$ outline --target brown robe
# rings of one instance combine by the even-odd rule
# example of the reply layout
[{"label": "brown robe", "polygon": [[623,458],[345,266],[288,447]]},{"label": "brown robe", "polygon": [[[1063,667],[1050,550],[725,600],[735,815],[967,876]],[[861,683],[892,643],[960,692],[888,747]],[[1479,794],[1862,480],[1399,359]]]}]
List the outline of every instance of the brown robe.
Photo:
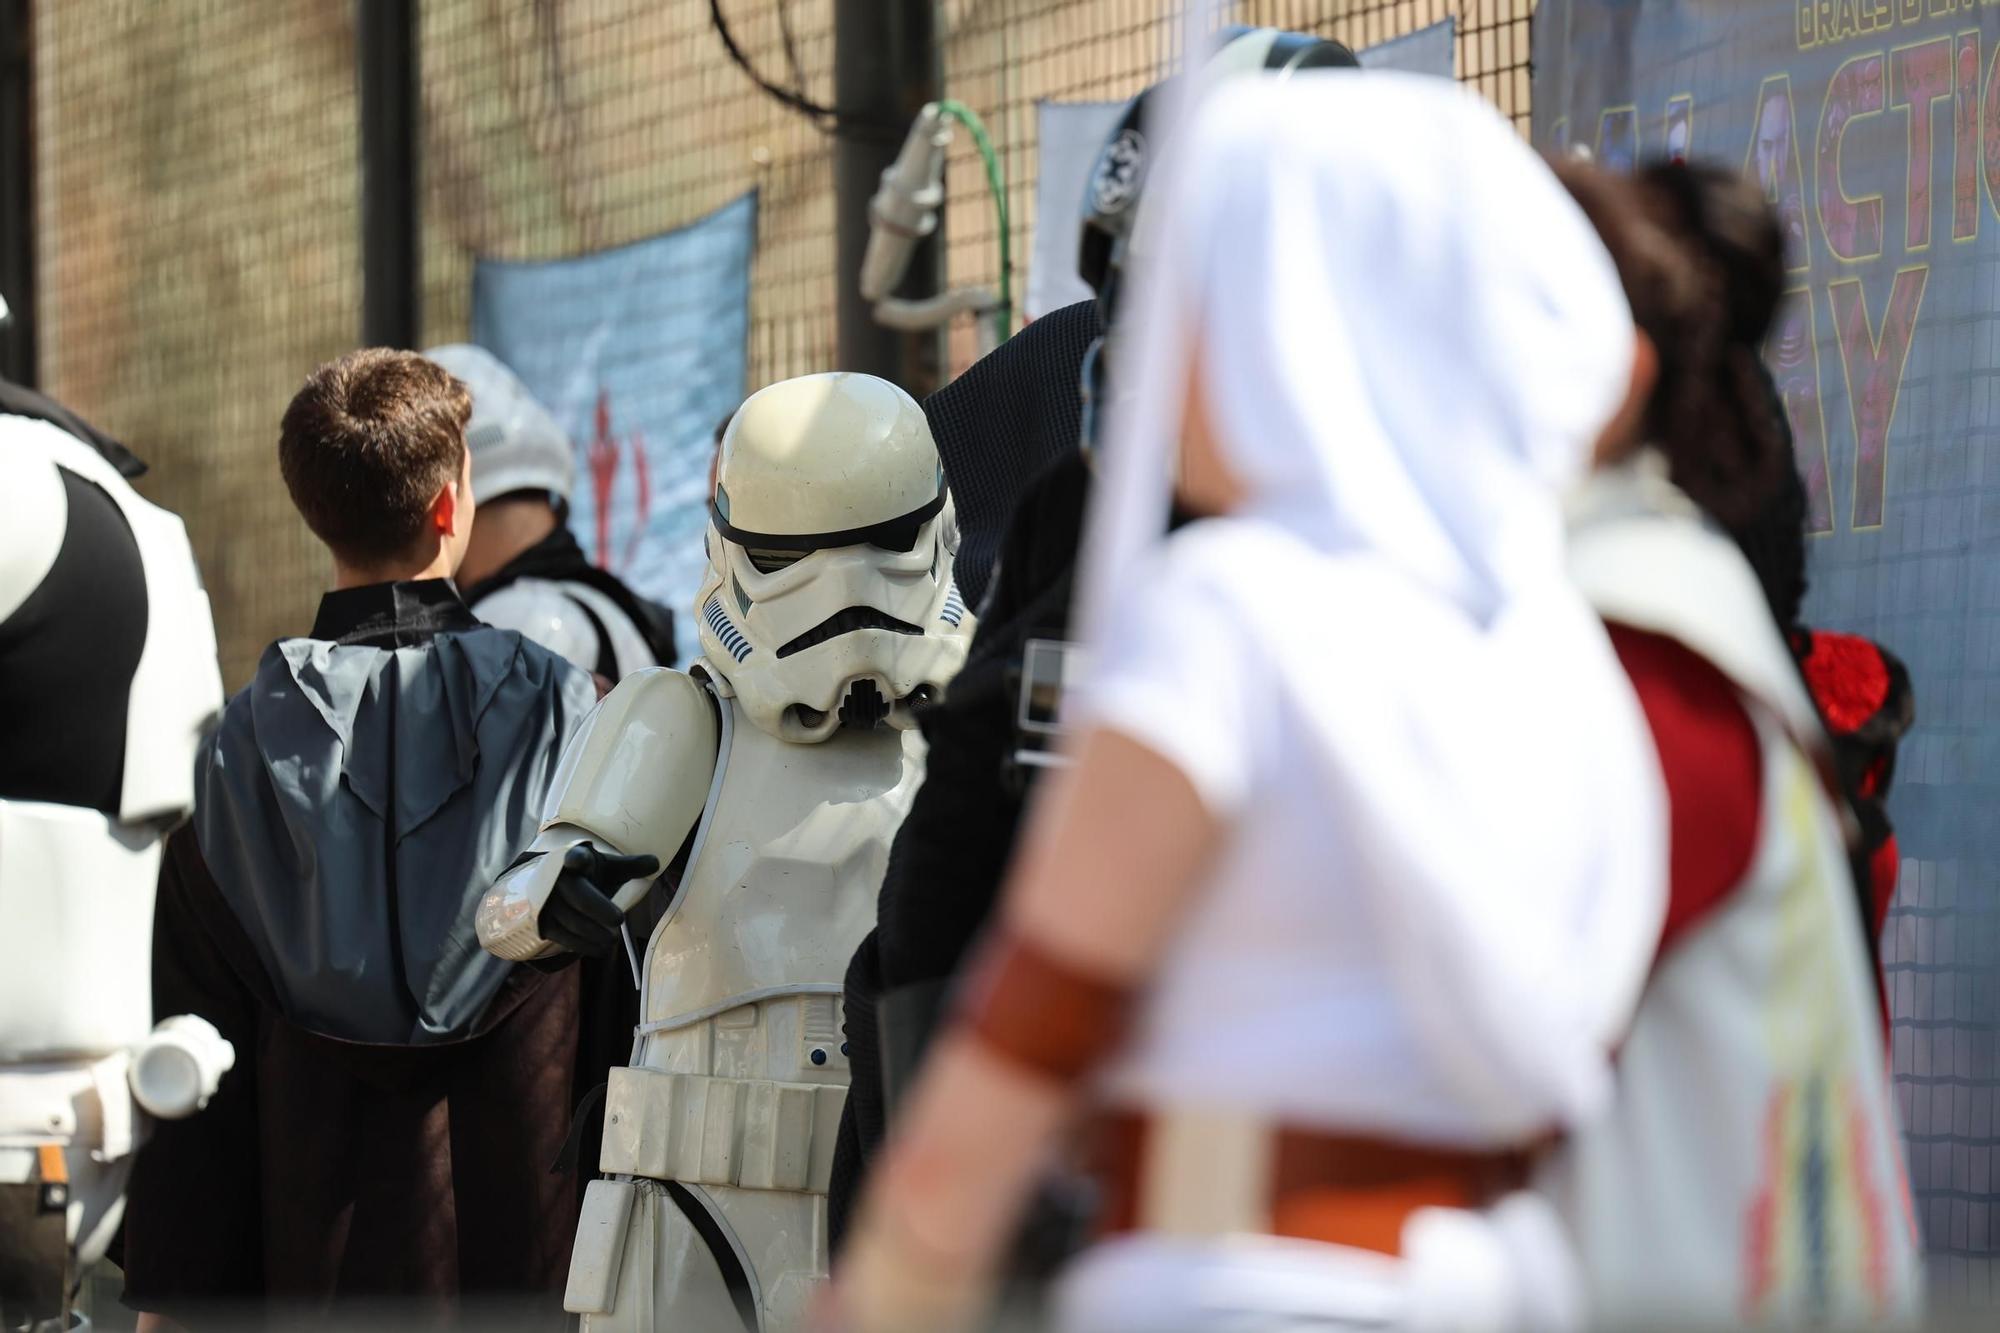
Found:
[{"label": "brown robe", "polygon": [[210,1020],[235,1047],[236,1064],[207,1108],[188,1120],[157,1125],[133,1172],[125,1228],[126,1303],[191,1322],[205,1315],[246,1322],[380,1308],[402,1324],[452,1321],[463,1302],[496,1304],[473,1321],[556,1325],[578,1209],[575,1180],[550,1171],[569,1128],[578,1054],[579,969],[516,969],[468,1037],[424,1046],[374,1046],[317,1036],[286,1021],[254,949],[208,872],[190,828],[169,839],[156,913],[154,997],[158,1014],[195,1013]]}]

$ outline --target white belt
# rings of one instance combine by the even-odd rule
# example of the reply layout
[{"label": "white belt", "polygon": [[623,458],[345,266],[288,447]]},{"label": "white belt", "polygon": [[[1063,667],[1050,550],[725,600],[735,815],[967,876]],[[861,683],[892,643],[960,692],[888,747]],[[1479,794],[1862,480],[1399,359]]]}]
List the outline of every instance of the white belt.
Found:
[{"label": "white belt", "polygon": [[828,1189],[838,1125],[848,1092],[845,1086],[682,1074],[625,1066],[609,1072],[600,1168],[607,1174],[752,1189],[823,1193]]},{"label": "white belt", "polygon": [[[119,1051],[92,1061],[0,1066],[0,1149],[30,1150],[48,1142],[64,1146],[80,1142],[99,1163],[111,1163],[131,1154],[140,1138],[127,1078],[130,1059],[128,1052]],[[0,1162],[0,1180],[26,1179],[14,1171],[33,1156],[9,1151]]]}]

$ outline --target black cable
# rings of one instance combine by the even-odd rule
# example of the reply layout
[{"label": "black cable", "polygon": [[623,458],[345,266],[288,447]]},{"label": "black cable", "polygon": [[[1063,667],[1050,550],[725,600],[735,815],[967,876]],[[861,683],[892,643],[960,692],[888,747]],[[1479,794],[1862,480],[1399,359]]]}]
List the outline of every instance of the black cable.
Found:
[{"label": "black cable", "polygon": [[[720,0],[709,0],[711,23],[732,61],[764,93],[793,110],[817,121],[830,122],[835,132],[856,131],[872,136],[899,132],[893,127],[813,101],[801,91],[787,89],[768,80],[757,70],[734,38],[723,13]],[[795,54],[792,50],[787,26],[787,50],[793,61],[795,77],[798,71]],[[781,24],[785,21],[780,6]]]}]

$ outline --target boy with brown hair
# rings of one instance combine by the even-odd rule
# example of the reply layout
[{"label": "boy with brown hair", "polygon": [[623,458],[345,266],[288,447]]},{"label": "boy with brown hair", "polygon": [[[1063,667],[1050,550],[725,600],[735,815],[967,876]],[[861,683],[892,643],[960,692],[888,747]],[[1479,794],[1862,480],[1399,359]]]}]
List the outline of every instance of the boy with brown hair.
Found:
[{"label": "boy with brown hair", "polygon": [[333,581],[309,636],[273,643],[197,759],[197,814],[169,843],[155,921],[154,992],[160,1012],[201,1014],[235,1045],[237,1064],[201,1118],[158,1127],[134,1172],[126,1228],[126,1298],[154,1328],[217,1310],[236,1317],[354,1311],[357,1302],[395,1302],[399,1318],[451,1316],[465,1296],[501,1297],[523,1315],[556,1315],[576,1213],[572,1183],[547,1173],[569,1127],[579,1014],[576,974],[510,966],[480,949],[472,925],[480,895],[532,837],[565,740],[596,701],[590,676],[516,634],[480,625],[449,581],[464,553],[474,511],[464,433],[471,406],[464,385],[414,353],[370,348],[317,368],[284,414],[277,459],[296,508],[333,557]]}]

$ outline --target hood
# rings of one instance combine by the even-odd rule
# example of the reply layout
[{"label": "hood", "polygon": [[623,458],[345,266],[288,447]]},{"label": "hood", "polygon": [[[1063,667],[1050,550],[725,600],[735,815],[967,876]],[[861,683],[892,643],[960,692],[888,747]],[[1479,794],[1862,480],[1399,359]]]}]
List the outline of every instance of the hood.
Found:
[{"label": "hood", "polygon": [[293,638],[270,646],[251,685],[234,697],[197,763],[196,836],[214,879],[260,956],[288,1020],[311,1031],[347,1041],[417,1046],[467,1036],[505,980],[511,965],[480,950],[472,921],[480,895],[532,838],[564,743],[596,701],[589,677],[508,631],[480,629],[438,636],[417,647],[383,648]]},{"label": "hood", "polygon": [[957,507],[960,541],[953,569],[968,606],[978,606],[985,595],[1011,513],[1027,485],[1057,458],[1079,448],[1082,417],[1082,372],[1086,352],[1103,330],[1094,301],[1082,301],[1039,317],[922,404]]},{"label": "hood", "polygon": [[1635,332],[1614,265],[1587,219],[1506,118],[1471,93],[1440,80],[1375,72],[1356,77],[1332,72],[1232,83],[1203,103],[1165,158],[1162,258],[1140,274],[1133,310],[1130,410],[1113,418],[1105,494],[1130,509],[1105,510],[1087,601],[1105,604],[1130,576],[1130,556],[1158,540],[1189,373],[1198,377],[1217,444],[1247,494],[1240,511],[1318,550],[1366,557],[1488,623],[1516,599],[1563,578],[1563,527],[1557,496],[1586,473],[1592,446],[1629,386]]}]

